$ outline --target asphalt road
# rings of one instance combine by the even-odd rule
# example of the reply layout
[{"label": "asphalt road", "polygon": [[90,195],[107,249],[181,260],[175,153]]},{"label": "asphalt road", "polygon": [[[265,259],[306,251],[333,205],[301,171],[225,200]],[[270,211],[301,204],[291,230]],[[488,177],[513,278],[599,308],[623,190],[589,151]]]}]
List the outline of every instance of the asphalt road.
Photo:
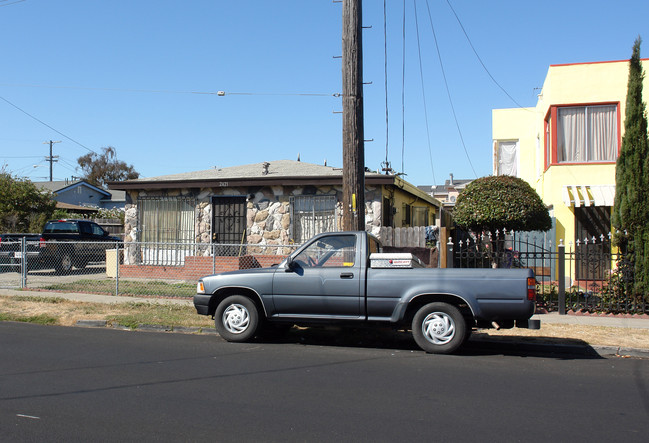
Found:
[{"label": "asphalt road", "polygon": [[321,335],[295,336],[273,342],[230,344],[215,336],[136,332],[102,329],[71,328],[0,322],[0,441],[239,441],[400,441],[646,441],[649,430],[649,360],[543,354],[529,355],[524,351],[493,347],[483,349],[472,345],[459,356],[428,355],[399,340],[381,347],[354,339],[339,342],[334,331],[324,331]]}]

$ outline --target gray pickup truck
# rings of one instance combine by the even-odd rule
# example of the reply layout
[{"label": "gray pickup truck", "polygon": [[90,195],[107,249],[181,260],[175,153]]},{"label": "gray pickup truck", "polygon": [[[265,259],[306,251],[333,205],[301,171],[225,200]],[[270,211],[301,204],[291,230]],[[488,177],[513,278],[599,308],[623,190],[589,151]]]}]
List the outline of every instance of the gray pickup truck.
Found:
[{"label": "gray pickup truck", "polygon": [[540,322],[529,320],[535,311],[536,283],[533,271],[528,269],[427,269],[411,254],[383,253],[379,240],[366,232],[337,232],[321,234],[310,240],[276,266],[230,272],[203,277],[198,281],[194,304],[198,314],[214,316],[217,331],[226,341],[243,342],[250,340],[265,327],[281,328],[296,325],[364,324],[391,325],[398,329],[410,329],[416,343],[428,353],[451,353],[458,349],[469,337],[474,328],[540,327]]}]

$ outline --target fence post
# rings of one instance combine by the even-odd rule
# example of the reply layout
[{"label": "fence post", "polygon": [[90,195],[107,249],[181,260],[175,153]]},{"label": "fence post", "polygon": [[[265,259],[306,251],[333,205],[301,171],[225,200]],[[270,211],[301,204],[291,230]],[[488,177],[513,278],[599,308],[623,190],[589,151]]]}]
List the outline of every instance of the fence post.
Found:
[{"label": "fence post", "polygon": [[446,267],[449,268],[453,268],[454,266],[453,244],[452,239],[450,236],[446,245],[447,254],[446,255]]},{"label": "fence post", "polygon": [[26,288],[27,284],[27,273],[28,269],[27,256],[26,237],[24,235],[21,239],[21,264],[20,268],[21,278],[21,289]]},{"label": "fence post", "polygon": [[566,307],[565,284],[565,246],[562,240],[558,246],[558,310],[560,315],[566,315]]},{"label": "fence post", "polygon": [[115,285],[115,296],[119,296],[119,267],[120,257],[119,242],[116,242],[115,250],[116,252],[116,258],[115,263],[116,261],[115,280],[116,284]]}]

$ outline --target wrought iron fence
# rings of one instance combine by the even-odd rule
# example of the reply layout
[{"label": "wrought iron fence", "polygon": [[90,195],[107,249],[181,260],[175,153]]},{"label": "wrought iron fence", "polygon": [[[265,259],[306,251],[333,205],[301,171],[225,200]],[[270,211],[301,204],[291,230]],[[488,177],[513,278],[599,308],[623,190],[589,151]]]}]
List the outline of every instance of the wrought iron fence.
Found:
[{"label": "wrought iron fence", "polygon": [[632,291],[633,269],[628,256],[612,245],[610,234],[557,245],[541,233],[521,233],[504,231],[491,234],[465,236],[456,243],[450,242],[447,246],[451,259],[449,266],[468,268],[529,268],[534,270],[538,285],[538,301],[539,307],[564,313],[569,310],[614,313],[649,313],[649,295],[634,295]]},{"label": "wrought iron fence", "polygon": [[[201,276],[240,269],[271,266],[279,263],[300,245],[288,245],[177,243],[105,242],[32,242],[24,241],[17,244],[6,262],[0,260],[0,287],[60,291],[160,297],[193,297],[197,281]],[[156,251],[154,255],[148,251]]]}]

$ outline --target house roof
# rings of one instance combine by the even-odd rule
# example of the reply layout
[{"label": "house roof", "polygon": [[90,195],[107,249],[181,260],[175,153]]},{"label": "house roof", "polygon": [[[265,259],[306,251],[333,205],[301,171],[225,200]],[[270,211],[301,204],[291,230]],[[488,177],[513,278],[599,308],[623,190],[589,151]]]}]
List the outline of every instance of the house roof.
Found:
[{"label": "house roof", "polygon": [[[318,184],[340,184],[342,180],[342,168],[313,164],[299,161],[287,160],[277,160],[273,161],[221,168],[214,168],[198,171],[108,183],[109,189],[156,189],[172,187],[217,187],[267,185],[295,185]],[[365,172],[365,180],[374,184],[393,184],[395,176],[386,175],[375,172]]]},{"label": "house roof", "polygon": [[34,185],[39,188],[48,190],[54,193],[59,193],[73,189],[80,186],[85,186],[105,195],[107,199],[111,196],[110,192],[93,185],[83,180],[74,181],[64,180],[62,181],[53,181],[37,182],[33,182]]},{"label": "house roof", "polygon": [[75,211],[73,212],[90,213],[94,213],[98,212],[98,208],[94,208],[83,206],[72,204],[61,202],[56,202],[56,208],[66,210]]}]

